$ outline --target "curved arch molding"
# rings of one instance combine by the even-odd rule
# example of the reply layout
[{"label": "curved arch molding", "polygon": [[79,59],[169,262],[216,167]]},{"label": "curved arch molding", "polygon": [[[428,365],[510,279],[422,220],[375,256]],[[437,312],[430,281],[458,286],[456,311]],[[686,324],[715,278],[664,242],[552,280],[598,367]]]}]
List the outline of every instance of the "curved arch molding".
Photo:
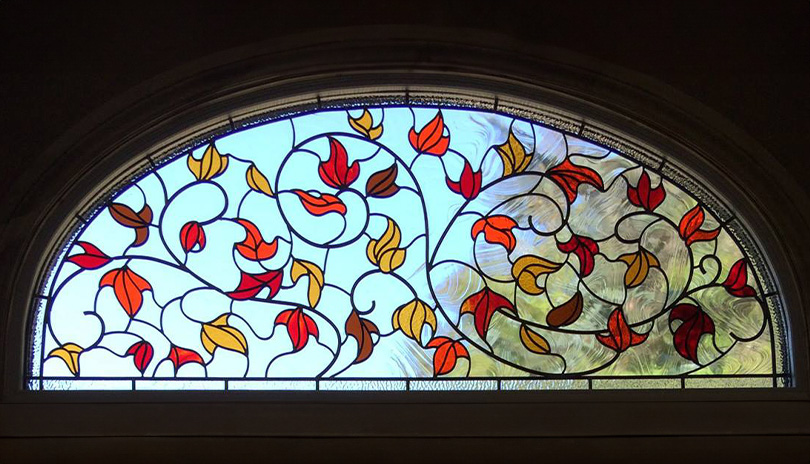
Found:
[{"label": "curved arch molding", "polygon": [[250,389],[489,390],[635,388],[774,387],[791,385],[782,300],[767,262],[732,208],[674,161],[607,130],[544,106],[513,100],[408,90],[317,99],[315,108],[275,109],[243,117],[164,157],[149,157],[150,165],[94,202],[59,248],[35,300],[28,387],[32,389]]}]

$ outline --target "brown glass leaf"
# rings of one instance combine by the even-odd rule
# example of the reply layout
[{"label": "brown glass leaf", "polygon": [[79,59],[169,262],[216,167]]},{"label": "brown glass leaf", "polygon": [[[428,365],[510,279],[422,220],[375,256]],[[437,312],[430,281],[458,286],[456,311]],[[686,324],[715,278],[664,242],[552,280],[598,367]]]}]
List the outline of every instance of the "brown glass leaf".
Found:
[{"label": "brown glass leaf", "polygon": [[146,226],[151,222],[152,216],[151,208],[147,205],[139,212],[137,213],[128,206],[120,203],[113,203],[108,208],[111,215],[116,222],[127,227],[136,228]]},{"label": "brown glass leaf", "polygon": [[373,341],[370,334],[379,334],[379,330],[375,324],[368,320],[360,318],[358,311],[352,311],[346,323],[345,328],[347,335],[351,336],[356,339],[358,346],[358,353],[354,363],[359,363],[364,361],[372,354],[373,348]]},{"label": "brown glass leaf", "polygon": [[384,198],[389,197],[398,192],[399,188],[395,183],[398,172],[398,168],[395,162],[388,168],[373,174],[369,178],[366,185],[366,194],[373,197]]},{"label": "brown glass leaf", "polygon": [[560,306],[554,308],[546,315],[546,321],[549,326],[556,327],[566,326],[576,322],[582,313],[583,305],[583,300],[581,292],[578,291],[574,296]]}]

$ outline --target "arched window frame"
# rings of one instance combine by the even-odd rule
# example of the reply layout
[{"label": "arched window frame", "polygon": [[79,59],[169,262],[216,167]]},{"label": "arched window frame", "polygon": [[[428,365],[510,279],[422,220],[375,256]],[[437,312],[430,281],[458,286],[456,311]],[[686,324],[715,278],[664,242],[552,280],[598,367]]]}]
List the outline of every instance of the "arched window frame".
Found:
[{"label": "arched window frame", "polygon": [[[10,303],[4,351],[3,401],[12,414],[25,414],[29,404],[47,403],[58,414],[66,414],[87,401],[105,403],[92,413],[114,415],[116,411],[130,411],[143,419],[165,407],[178,412],[160,430],[203,431],[203,418],[197,417],[189,400],[226,405],[217,429],[272,434],[329,434],[331,429],[355,433],[418,433],[439,435],[463,434],[458,424],[448,426],[424,418],[455,414],[460,425],[484,413],[491,421],[476,428],[477,433],[497,435],[499,427],[509,426],[516,436],[548,433],[596,435],[612,428],[598,421],[581,423],[570,418],[571,409],[599,417],[616,416],[621,434],[646,433],[649,427],[709,434],[722,424],[741,433],[762,429],[766,424],[722,418],[722,411],[745,402],[755,418],[769,414],[789,425],[797,413],[789,403],[807,398],[806,290],[802,288],[799,270],[809,262],[807,251],[792,248],[802,234],[794,222],[808,223],[806,212],[780,208],[784,201],[800,202],[803,197],[775,161],[753,141],[704,108],[672,90],[628,72],[554,50],[528,50],[500,38],[487,44],[447,42],[446,37],[389,38],[367,43],[366,37],[335,42],[323,37],[291,39],[289,43],[252,46],[194,64],[149,83],[105,107],[55,144],[43,158],[51,167],[21,201],[34,205],[28,215],[14,221],[2,245],[20,244],[20,257],[5,295]],[[262,392],[218,393],[138,392],[37,393],[23,390],[31,299],[51,249],[64,239],[72,220],[105,190],[114,189],[159,156],[205,140],[269,110],[325,106],[361,93],[367,97],[375,91],[383,94],[434,96],[442,102],[449,98],[497,107],[505,102],[524,101],[581,128],[633,135],[619,142],[627,149],[664,153],[707,179],[719,197],[729,199],[760,243],[779,281],[788,316],[795,388],[788,389],[697,391],[514,392],[506,395],[480,392],[414,393]],[[274,421],[244,424],[237,419],[251,408],[271,417],[295,407],[303,414],[284,425]],[[649,410],[674,417],[670,424],[634,424],[631,417]],[[772,170],[783,185],[775,192],[741,158]],[[718,418],[698,424],[693,418],[708,401]],[[46,418],[29,419],[30,432],[52,429]],[[539,424],[529,419],[539,414],[561,418],[554,424]],[[396,413],[405,419],[393,424],[385,418]],[[76,421],[79,430],[92,430],[95,426]],[[330,417],[330,424],[318,423],[318,416]],[[125,423],[117,423],[115,431],[129,430]],[[68,158],[70,169],[59,170]]]}]

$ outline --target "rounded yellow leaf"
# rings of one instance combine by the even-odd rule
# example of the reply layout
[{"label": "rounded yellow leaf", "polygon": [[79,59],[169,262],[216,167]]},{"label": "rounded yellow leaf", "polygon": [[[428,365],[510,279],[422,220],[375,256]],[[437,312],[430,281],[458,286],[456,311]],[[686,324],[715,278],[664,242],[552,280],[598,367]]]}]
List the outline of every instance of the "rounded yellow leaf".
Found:
[{"label": "rounded yellow leaf", "polygon": [[246,179],[247,183],[252,190],[262,193],[272,197],[274,195],[268,180],[253,163],[252,163],[246,172]]},{"label": "rounded yellow leaf", "polygon": [[48,358],[55,357],[62,359],[65,363],[72,374],[77,376],[79,368],[78,360],[79,356],[84,349],[73,343],[67,343],[53,350],[48,354]]},{"label": "rounded yellow leaf", "polygon": [[388,273],[400,267],[404,261],[406,253],[404,249],[399,248],[401,237],[400,229],[392,219],[388,218],[386,230],[378,240],[370,239],[367,248],[367,256],[370,262],[378,266],[382,272]]},{"label": "rounded yellow leaf", "polygon": [[348,120],[350,125],[353,129],[371,140],[375,140],[380,137],[383,131],[382,124],[380,124],[373,128],[373,119],[371,114],[368,109],[364,109],[360,117],[356,118],[349,116]]},{"label": "rounded yellow leaf", "polygon": [[300,277],[305,275],[309,276],[308,293],[308,299],[310,307],[314,307],[318,304],[324,284],[324,274],[320,267],[313,263],[308,261],[294,259],[292,264],[290,278],[296,284]]},{"label": "rounded yellow leaf", "polygon": [[543,293],[545,289],[537,285],[537,279],[540,275],[556,272],[563,265],[532,255],[528,255],[522,257],[515,261],[512,268],[512,275],[517,281],[518,287],[526,293],[532,295],[539,295]]},{"label": "rounded yellow leaf", "polygon": [[636,287],[642,284],[646,278],[651,267],[659,267],[660,265],[657,259],[653,254],[640,247],[638,252],[622,255],[618,259],[624,262],[629,266],[625,274],[625,283],[628,288]]},{"label": "rounded yellow leaf", "polygon": [[519,332],[520,338],[524,346],[530,351],[537,354],[550,354],[551,350],[550,346],[547,340],[539,334],[529,328],[525,325],[522,325]]},{"label": "rounded yellow leaf", "polygon": [[503,144],[495,147],[502,160],[504,166],[503,171],[503,176],[521,172],[527,168],[532,156],[531,154],[527,155],[526,150],[514,134],[514,132],[510,131],[507,141]]},{"label": "rounded yellow leaf", "polygon": [[418,299],[415,299],[410,302],[396,309],[392,316],[392,325],[395,330],[401,330],[405,335],[421,344],[421,337],[422,331],[425,325],[430,326],[435,334],[437,326],[437,322],[434,310],[424,302]]},{"label": "rounded yellow leaf", "polygon": [[221,316],[211,323],[203,324],[201,334],[201,340],[205,349],[209,354],[213,354],[214,350],[219,347],[244,354],[247,354],[247,342],[243,334],[236,328],[227,325],[227,314]]}]

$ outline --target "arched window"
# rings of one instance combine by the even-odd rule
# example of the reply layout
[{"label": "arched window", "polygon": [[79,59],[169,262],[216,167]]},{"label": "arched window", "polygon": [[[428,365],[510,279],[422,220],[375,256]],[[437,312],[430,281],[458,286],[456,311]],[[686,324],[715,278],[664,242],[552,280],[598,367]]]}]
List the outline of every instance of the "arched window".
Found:
[{"label": "arched window", "polygon": [[411,390],[499,390],[783,387],[792,385],[785,316],[778,284],[766,259],[732,203],[720,198],[677,157],[634,142],[631,137],[535,101],[463,95],[465,99],[404,89],[376,95],[366,91],[240,115],[233,107],[228,124],[164,153],[142,153],[147,164],[135,168],[78,214],[79,222],[55,248],[35,298],[30,341],[28,389]]}]

